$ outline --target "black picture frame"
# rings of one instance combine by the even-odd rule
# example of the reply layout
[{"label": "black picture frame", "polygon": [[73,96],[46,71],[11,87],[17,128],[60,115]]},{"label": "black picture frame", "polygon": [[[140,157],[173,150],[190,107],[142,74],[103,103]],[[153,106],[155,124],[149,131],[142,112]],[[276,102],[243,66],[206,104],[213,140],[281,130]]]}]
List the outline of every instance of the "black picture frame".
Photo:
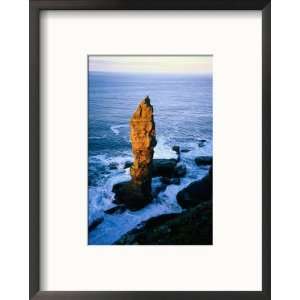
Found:
[{"label": "black picture frame", "polygon": [[[30,214],[29,223],[30,231],[29,262],[30,268],[29,298],[37,300],[69,299],[106,300],[160,300],[175,300],[179,299],[192,300],[198,299],[205,300],[262,300],[271,299],[271,1],[267,0],[165,0],[158,1],[137,0],[29,0],[30,24],[30,87],[29,97],[30,125],[30,147],[29,151],[30,171],[30,193],[29,208]],[[107,291],[40,291],[40,284],[40,99],[39,95],[40,75],[39,71],[40,65],[40,12],[44,10],[258,10],[262,11],[262,291],[195,291],[191,292],[185,291],[142,291],[138,292],[122,291],[115,292]]]}]

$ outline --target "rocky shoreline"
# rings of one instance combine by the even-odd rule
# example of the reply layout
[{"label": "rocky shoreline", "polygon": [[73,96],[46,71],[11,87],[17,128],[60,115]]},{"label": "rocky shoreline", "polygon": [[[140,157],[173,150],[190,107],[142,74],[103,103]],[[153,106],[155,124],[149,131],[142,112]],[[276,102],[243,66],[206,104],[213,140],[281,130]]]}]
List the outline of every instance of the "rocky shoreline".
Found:
[{"label": "rocky shoreline", "polygon": [[206,201],[190,209],[178,214],[170,214],[162,215],[150,219],[131,231],[121,237],[114,245],[212,245],[212,201]]},{"label": "rocky shoreline", "polygon": [[181,213],[175,214],[165,214],[152,218],[147,221],[140,224],[134,229],[121,237],[115,244],[118,245],[179,245],[208,245],[212,244],[212,171],[212,167],[211,165],[207,175],[200,180],[193,182],[179,192],[176,197],[178,204],[185,210]]},{"label": "rocky shoreline", "polygon": [[[193,181],[176,194],[176,200],[183,210],[181,213],[171,213],[159,215],[151,218],[139,224],[133,229],[126,233],[113,244],[118,245],[212,245],[212,213],[213,169],[212,165],[200,165],[194,164],[200,168],[208,168],[207,175],[199,180]],[[153,159],[156,170],[152,175],[159,178],[160,185],[156,186],[152,191],[152,197],[155,198],[170,185],[176,185],[180,184],[180,180],[188,173],[188,169],[184,175],[180,176],[175,171],[177,166],[182,166],[182,162],[177,162],[174,165],[174,159]],[[103,212],[108,215],[120,215],[130,208],[122,202],[118,203],[115,196],[113,203],[117,204]],[[103,219],[99,219],[89,226],[89,232],[101,225]],[[117,191],[124,182],[113,185],[113,191]],[[143,204],[139,207],[135,205],[133,211],[137,211],[150,203]],[[124,185],[128,188],[127,181]]]},{"label": "rocky shoreline", "polygon": [[[181,158],[181,154],[189,152],[188,148],[182,148],[178,145],[173,145],[172,150],[177,154],[177,158],[159,159],[153,159],[154,149],[156,141],[153,107],[151,106],[149,96],[141,101],[130,122],[133,161],[125,161],[124,169],[130,168],[131,180],[117,183],[113,185],[112,190],[114,194],[114,206],[103,212],[107,215],[119,215],[127,211],[138,211],[148,205],[162,192],[166,190],[169,185],[180,185],[181,181],[188,174],[188,170]],[[180,213],[172,213],[159,215],[141,223],[118,239],[114,244],[121,245],[206,245],[212,244],[212,212],[213,160],[211,156],[198,156],[194,158],[195,166],[208,171],[202,179],[191,182],[176,194],[176,202],[184,210]],[[89,226],[89,232],[101,225],[102,220],[98,219]],[[204,138],[198,141],[199,148],[204,147],[207,142]],[[117,168],[116,164],[112,162],[109,167],[112,169]],[[155,186],[152,188],[152,181],[155,177]]]}]

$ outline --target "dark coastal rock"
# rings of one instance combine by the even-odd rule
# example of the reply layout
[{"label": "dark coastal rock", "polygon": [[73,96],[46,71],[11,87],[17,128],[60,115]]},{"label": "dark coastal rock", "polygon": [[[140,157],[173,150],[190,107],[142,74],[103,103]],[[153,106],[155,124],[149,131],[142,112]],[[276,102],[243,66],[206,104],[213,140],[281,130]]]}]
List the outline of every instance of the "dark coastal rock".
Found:
[{"label": "dark coastal rock", "polygon": [[208,201],[202,203],[191,209],[179,214],[167,214],[152,218],[141,224],[136,228],[121,237],[115,244],[120,245],[212,245],[212,201]]},{"label": "dark coastal rock", "polygon": [[175,168],[177,163],[176,159],[153,159],[152,164],[152,176],[155,177],[159,176],[166,177],[172,177],[174,176]]},{"label": "dark coastal rock", "polygon": [[186,149],[181,149],[181,153],[186,153],[191,151],[191,149],[185,148]]},{"label": "dark coastal rock", "polygon": [[186,175],[187,171],[186,166],[184,164],[180,163],[181,164],[177,164],[177,166],[175,168],[174,173],[175,177],[182,177]]},{"label": "dark coastal rock", "polygon": [[124,165],[124,169],[130,168],[133,164],[134,163],[130,161],[126,161]]},{"label": "dark coastal rock", "polygon": [[176,152],[178,155],[180,152],[180,147],[176,145],[172,147],[172,150]]},{"label": "dark coastal rock", "polygon": [[160,180],[161,182],[167,185],[171,184],[170,181],[171,183],[171,178],[167,177],[161,177]]},{"label": "dark coastal rock", "polygon": [[179,185],[180,183],[180,178],[178,177],[172,178],[166,177],[162,177],[161,176],[160,181],[163,183],[167,185],[176,184],[174,185]]},{"label": "dark coastal rock", "polygon": [[103,217],[101,217],[94,219],[88,226],[88,231],[90,232],[97,228],[103,221],[104,220]]},{"label": "dark coastal rock", "polygon": [[118,168],[118,163],[114,162],[111,162],[109,165],[109,169],[112,170],[114,170]]},{"label": "dark coastal rock", "polygon": [[144,207],[151,202],[152,198],[152,194],[150,189],[150,195],[149,193],[149,189],[148,185],[138,184],[140,185],[138,185],[131,181],[126,181],[128,182],[122,182],[114,185],[112,190],[115,194],[115,198],[113,202],[113,203],[126,205],[124,206],[130,210],[135,211],[140,209]]},{"label": "dark coastal rock", "polygon": [[207,141],[204,139],[200,139],[202,140],[199,140],[198,146],[200,147],[204,147]]},{"label": "dark coastal rock", "polygon": [[203,165],[212,165],[213,161],[213,158],[210,156],[200,156],[195,158],[195,162],[198,166]]},{"label": "dark coastal rock", "polygon": [[115,206],[103,212],[105,212],[105,213],[110,215],[115,214],[119,214],[123,213],[126,209],[127,208],[123,205],[119,205]]},{"label": "dark coastal rock", "polygon": [[172,149],[175,153],[176,151],[177,157],[177,162],[181,161],[180,160],[180,147],[176,145],[172,147]]},{"label": "dark coastal rock", "polygon": [[176,197],[178,204],[183,208],[190,208],[195,206],[202,202],[212,200],[212,167],[211,167],[207,175],[200,180],[192,182],[192,183],[178,193]]}]

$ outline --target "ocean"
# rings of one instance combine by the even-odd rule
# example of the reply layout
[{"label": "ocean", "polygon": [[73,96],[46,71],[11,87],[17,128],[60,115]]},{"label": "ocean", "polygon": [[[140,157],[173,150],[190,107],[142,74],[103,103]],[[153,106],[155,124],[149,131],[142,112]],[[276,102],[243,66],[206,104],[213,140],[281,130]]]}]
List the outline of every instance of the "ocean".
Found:
[{"label": "ocean", "polygon": [[[212,75],[168,74],[137,74],[89,72],[88,85],[88,190],[88,224],[99,218],[103,219],[102,223],[89,233],[88,245],[111,245],[122,236],[149,218],[163,214],[183,211],[176,201],[176,194],[190,183],[201,178],[207,174],[208,167],[198,167],[194,161],[195,157],[202,155],[212,156],[212,128],[213,124],[212,101]],[[154,110],[157,144],[154,150],[154,158],[177,158],[177,154],[171,148],[176,145],[186,152],[181,153],[181,162],[187,166],[187,174],[181,181],[180,185],[169,185],[165,191],[160,193],[148,206],[136,212],[126,211],[120,214],[110,215],[104,213],[104,211],[115,206],[112,202],[113,198],[112,186],[116,183],[130,179],[129,169],[124,169],[125,162],[132,161],[131,146],[129,138],[129,123],[131,116],[142,99],[148,95]],[[152,183],[153,187],[159,184],[159,178],[154,178]],[[206,140],[202,144],[201,140]]]}]

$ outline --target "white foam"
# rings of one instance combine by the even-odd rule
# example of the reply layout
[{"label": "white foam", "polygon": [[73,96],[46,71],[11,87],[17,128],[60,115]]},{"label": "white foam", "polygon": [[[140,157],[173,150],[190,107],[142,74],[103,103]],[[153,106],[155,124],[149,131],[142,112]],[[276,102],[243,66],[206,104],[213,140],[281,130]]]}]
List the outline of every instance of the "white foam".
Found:
[{"label": "white foam", "polygon": [[123,169],[126,162],[132,160],[132,158],[130,154],[124,152],[124,154],[118,156],[112,157],[107,155],[109,154],[97,154],[99,155],[92,156],[89,158],[89,162],[94,163],[100,163],[105,166],[109,166],[112,163],[116,163],[118,167],[118,169]]},{"label": "white foam", "polygon": [[119,125],[115,125],[110,127],[110,129],[115,133],[113,134],[119,135],[120,131],[119,128],[124,128],[130,126],[127,124],[123,124]]},{"label": "white foam", "polygon": [[[104,214],[104,220],[102,224],[89,234],[89,244],[94,244],[105,245],[112,244],[118,240],[123,235],[136,227],[143,222],[149,219],[163,214],[176,213],[182,212],[182,208],[178,204],[176,198],[177,193],[193,181],[201,178],[208,172],[200,169],[195,173],[190,171],[190,176],[181,179],[181,185],[171,185],[167,186],[166,190],[160,193],[151,203],[141,210],[134,212],[126,211],[122,214],[110,215]],[[124,181],[125,177],[114,178],[114,182]],[[131,178],[129,175],[126,176],[127,180]],[[108,185],[112,187],[112,182]],[[111,192],[111,202],[113,197]]]},{"label": "white foam", "polygon": [[[193,181],[197,180],[203,177],[207,172],[207,168],[200,168],[195,164],[194,159],[197,155],[204,155],[210,151],[211,144],[207,143],[204,147],[199,147],[196,142],[182,145],[182,148],[188,148],[192,151],[185,153],[181,153],[181,161],[187,166],[187,175],[181,179],[180,185],[171,185],[167,186],[166,190],[162,192],[148,205],[144,208],[135,212],[131,212],[127,210],[123,213],[119,214],[111,215],[104,214],[103,211],[114,206],[112,202],[114,197],[112,190],[113,185],[119,182],[130,180],[129,169],[123,169],[125,161],[132,160],[131,153],[124,153],[124,155],[113,157],[109,157],[106,155],[97,155],[90,159],[97,160],[103,164],[108,166],[111,162],[115,162],[119,165],[117,170],[111,170],[108,176],[102,178],[101,187],[93,188],[89,192],[89,205],[90,211],[89,220],[103,215],[104,219],[102,223],[94,230],[89,235],[89,244],[96,244],[103,245],[112,244],[116,241],[123,235],[134,228],[142,222],[147,220],[152,217],[170,213],[178,213],[183,210],[178,204],[176,198],[177,193]],[[176,152],[172,150],[166,138],[162,137],[158,137],[158,142],[155,148],[154,158],[177,158]],[[159,178],[154,178],[152,182],[153,187],[160,184]]]},{"label": "white foam", "polygon": [[177,159],[177,153],[174,151],[172,149],[170,145],[168,145],[166,137],[160,136],[158,137],[157,138],[157,144],[154,149],[154,158],[157,159],[157,158],[164,159],[168,159],[173,158]]},{"label": "white foam", "polygon": [[87,138],[92,139],[104,139],[108,136],[106,134],[102,136],[90,136]]}]

